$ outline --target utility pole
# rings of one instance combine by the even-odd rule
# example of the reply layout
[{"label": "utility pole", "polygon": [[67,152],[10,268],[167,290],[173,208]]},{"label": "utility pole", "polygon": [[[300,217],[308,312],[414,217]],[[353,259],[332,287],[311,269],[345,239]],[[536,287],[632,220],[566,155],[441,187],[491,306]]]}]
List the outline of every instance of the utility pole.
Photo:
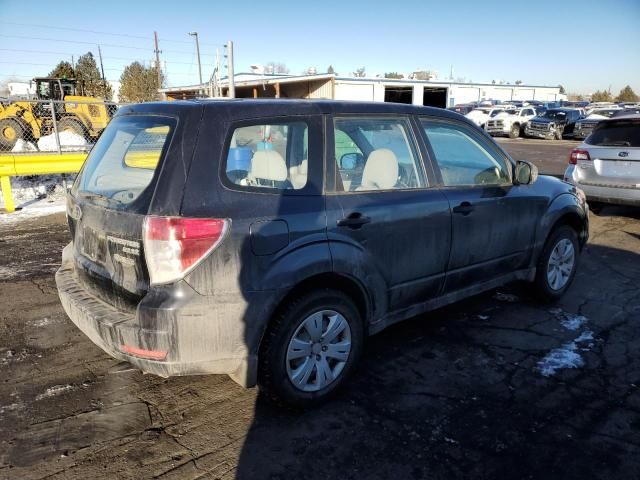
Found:
[{"label": "utility pole", "polygon": [[228,81],[228,98],[235,98],[235,91],[234,70],[233,41],[228,41],[226,45],[227,53],[225,56],[227,59]]},{"label": "utility pole", "polygon": [[156,67],[157,73],[158,89],[162,88],[162,76],[160,64],[160,53],[158,42],[158,37],[157,32],[154,31],[154,39],[155,47],[154,51],[156,59]]},{"label": "utility pole", "polygon": [[203,84],[202,75],[201,62],[199,46],[198,32],[191,32],[188,34],[195,37],[196,49],[198,63],[199,77],[199,93],[201,92],[202,84]]},{"label": "utility pole", "polygon": [[103,65],[101,50],[100,45],[98,45],[99,58],[102,76],[104,92],[105,97],[106,97],[107,91],[106,79],[105,77]]}]

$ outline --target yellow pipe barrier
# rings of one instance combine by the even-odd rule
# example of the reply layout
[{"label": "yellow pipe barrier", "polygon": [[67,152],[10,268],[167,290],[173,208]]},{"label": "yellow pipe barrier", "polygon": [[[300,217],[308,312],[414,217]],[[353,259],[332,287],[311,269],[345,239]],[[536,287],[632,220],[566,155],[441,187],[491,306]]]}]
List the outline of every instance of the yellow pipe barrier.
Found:
[{"label": "yellow pipe barrier", "polygon": [[10,178],[11,176],[32,175],[58,174],[67,173],[78,173],[87,155],[87,152],[72,152],[59,154],[55,153],[49,154],[40,153],[8,155],[0,155],[0,183],[6,212],[11,212],[15,211],[15,207],[12,196]]}]

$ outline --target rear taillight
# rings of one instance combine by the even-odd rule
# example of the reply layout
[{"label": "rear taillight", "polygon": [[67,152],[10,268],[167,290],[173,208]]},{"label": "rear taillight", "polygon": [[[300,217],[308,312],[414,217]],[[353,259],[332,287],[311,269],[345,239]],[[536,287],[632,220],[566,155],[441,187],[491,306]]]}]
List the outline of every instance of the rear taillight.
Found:
[{"label": "rear taillight", "polygon": [[590,156],[588,151],[580,149],[575,149],[571,151],[569,158],[569,163],[574,165],[578,163],[576,162],[580,160],[591,161]]},{"label": "rear taillight", "polygon": [[144,251],[151,284],[164,284],[174,282],[181,279],[221,243],[230,225],[230,219],[210,219],[175,217],[147,216],[144,221],[143,231]]}]

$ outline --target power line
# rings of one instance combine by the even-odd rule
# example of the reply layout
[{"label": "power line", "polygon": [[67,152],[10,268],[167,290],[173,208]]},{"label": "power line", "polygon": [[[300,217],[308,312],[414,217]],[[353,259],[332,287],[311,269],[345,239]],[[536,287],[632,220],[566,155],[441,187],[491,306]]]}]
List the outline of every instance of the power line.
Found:
[{"label": "power line", "polygon": [[[107,35],[111,36],[133,38],[147,40],[151,40],[151,36],[148,37],[144,36],[121,33],[104,32],[85,29],[80,29],[68,27],[20,23],[14,22],[0,22],[1,24],[25,27],[44,28],[68,31],[72,31],[86,33],[90,33],[102,35]],[[193,42],[186,40],[169,39],[162,38],[163,42],[190,44]],[[219,47],[224,46],[221,44],[203,43],[200,45]]]},{"label": "power line", "polygon": [[[45,54],[55,55],[59,55],[63,57],[68,57],[72,54],[69,52],[60,52],[44,51],[21,49],[12,49],[0,48],[0,51],[6,51],[22,53]],[[103,59],[113,60],[117,60],[129,62],[138,61],[139,59],[132,57],[121,57],[103,56]],[[191,65],[195,65],[195,62],[187,62],[173,61],[173,59],[170,63],[174,64]]]},{"label": "power line", "polygon": [[[26,39],[30,40],[47,41],[76,44],[95,45],[99,44],[104,47],[119,48],[140,50],[149,52],[153,50],[151,48],[147,48],[131,46],[114,44],[107,44],[99,42],[87,42],[72,40],[66,40],[47,38],[37,37],[33,37],[17,35],[12,35],[0,34],[0,37]],[[164,50],[164,52],[169,53],[190,54],[193,52],[187,51],[180,51]],[[214,57],[214,55],[201,55],[203,56]]]}]

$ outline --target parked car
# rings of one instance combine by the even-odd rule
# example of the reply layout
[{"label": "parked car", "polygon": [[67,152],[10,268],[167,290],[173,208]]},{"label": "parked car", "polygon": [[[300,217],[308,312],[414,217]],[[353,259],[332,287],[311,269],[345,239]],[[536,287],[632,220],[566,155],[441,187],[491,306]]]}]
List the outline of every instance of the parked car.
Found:
[{"label": "parked car", "polygon": [[538,175],[534,164],[512,160],[490,137],[472,123],[444,109],[385,103],[266,100],[197,101],[193,100],[122,106],[90,153],[66,200],[72,242],[65,247],[56,280],[61,302],[69,317],[91,340],[115,358],[125,360],[144,371],[159,375],[228,374],[244,388],[258,384],[269,399],[309,407],[327,397],[350,377],[362,352],[365,337],[407,318],[515,280],[527,280],[544,300],[561,298],[573,280],[580,252],[588,237],[587,205],[579,189],[555,178]]},{"label": "parked car", "polygon": [[534,137],[548,139],[561,139],[565,137],[571,137],[574,132],[575,124],[583,114],[583,110],[570,108],[558,108],[547,110],[541,115],[531,119],[525,129],[525,137]]},{"label": "parked car", "polygon": [[464,116],[481,128],[485,128],[484,127],[487,120],[494,117],[501,112],[503,112],[508,106],[499,105],[501,106],[487,107],[482,107],[476,108]]},{"label": "parked car", "polygon": [[568,166],[564,175],[565,180],[583,189],[594,210],[598,209],[602,203],[621,204],[640,206],[640,114],[601,120],[587,139],[571,152]]},{"label": "parked car", "polygon": [[640,108],[625,108],[620,110],[619,110],[614,113],[611,118],[616,118],[624,116],[635,115],[640,114]]},{"label": "parked car", "polygon": [[506,110],[497,114],[492,118],[486,121],[485,126],[485,130],[492,136],[502,136],[506,135],[513,139],[519,137],[530,120],[536,116],[536,112],[533,106],[528,106],[520,108]]},{"label": "parked car", "polygon": [[596,108],[589,111],[588,115],[577,121],[575,125],[573,138],[578,139],[584,139],[588,137],[599,122],[607,118],[611,118],[616,113],[622,109],[618,108],[608,108],[600,109]]},{"label": "parked car", "polygon": [[460,105],[456,105],[453,107],[449,107],[448,110],[454,111],[462,115],[465,115],[470,112],[474,109],[477,108],[477,104],[458,104]]}]

